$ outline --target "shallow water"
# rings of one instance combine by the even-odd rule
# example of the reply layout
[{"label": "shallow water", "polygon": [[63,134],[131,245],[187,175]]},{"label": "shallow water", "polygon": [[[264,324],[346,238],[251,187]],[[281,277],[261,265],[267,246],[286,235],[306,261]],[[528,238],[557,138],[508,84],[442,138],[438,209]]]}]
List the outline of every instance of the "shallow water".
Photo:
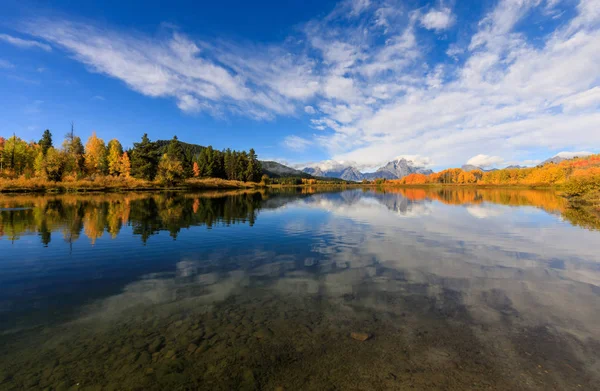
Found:
[{"label": "shallow water", "polygon": [[591,390],[600,384],[600,236],[597,217],[567,208],[564,200],[551,192],[524,190],[356,190],[321,192],[305,189],[277,193],[127,194],[31,196],[0,196],[0,389],[136,389],[186,389],[343,390],[406,389]]}]

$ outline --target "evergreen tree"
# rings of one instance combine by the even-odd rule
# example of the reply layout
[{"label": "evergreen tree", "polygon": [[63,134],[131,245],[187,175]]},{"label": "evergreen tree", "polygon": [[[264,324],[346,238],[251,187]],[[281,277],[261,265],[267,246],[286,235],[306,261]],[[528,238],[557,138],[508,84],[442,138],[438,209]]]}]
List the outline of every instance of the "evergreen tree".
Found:
[{"label": "evergreen tree", "polygon": [[179,162],[183,162],[185,159],[185,155],[183,147],[176,136],[175,135],[169,144],[166,152],[169,156],[170,158],[178,160]]},{"label": "evergreen tree", "polygon": [[235,158],[231,150],[231,149],[228,148],[224,153],[224,162],[225,178],[229,180],[234,180],[235,178]]},{"label": "evergreen tree", "polygon": [[47,129],[46,129],[43,134],[38,144],[39,144],[42,150],[43,155],[45,156],[46,154],[48,149],[53,146],[52,140],[52,136],[51,132]]},{"label": "evergreen tree", "polygon": [[245,181],[257,182],[260,180],[261,176],[262,169],[260,163],[257,158],[257,156],[254,149],[250,149],[248,156],[248,163],[247,168],[245,174]]},{"label": "evergreen tree", "polygon": [[134,147],[132,151],[131,162],[131,172],[134,177],[153,181],[156,176],[160,155],[155,143],[151,142],[146,133],[144,134],[140,143],[134,143]]},{"label": "evergreen tree", "polygon": [[242,152],[237,154],[236,164],[235,179],[240,181],[244,181],[246,180],[245,175],[247,170],[248,164],[248,154],[244,151]]},{"label": "evergreen tree", "polygon": [[85,160],[84,156],[85,152],[84,147],[81,141],[80,137],[72,135],[74,133],[68,133],[65,138],[65,140],[63,143],[63,149],[66,154],[67,161],[66,162],[65,173],[76,174],[74,175],[80,176],[84,174],[85,170]]}]

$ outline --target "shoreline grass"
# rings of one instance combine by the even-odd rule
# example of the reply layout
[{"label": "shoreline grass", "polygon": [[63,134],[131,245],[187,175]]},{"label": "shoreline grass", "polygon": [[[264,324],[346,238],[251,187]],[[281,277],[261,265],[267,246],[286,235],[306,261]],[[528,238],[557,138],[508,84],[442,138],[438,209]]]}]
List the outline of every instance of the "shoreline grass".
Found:
[{"label": "shoreline grass", "polygon": [[113,177],[97,177],[92,179],[85,179],[70,181],[54,182],[43,179],[37,178],[26,179],[22,178],[16,179],[0,179],[0,193],[59,193],[108,192],[145,191],[154,191],[203,190],[232,189],[241,189],[260,188],[259,184],[247,182],[225,180],[216,178],[196,179],[189,179],[175,185],[170,185],[155,181],[147,181],[133,178]]},{"label": "shoreline grass", "polygon": [[441,183],[403,184],[395,182],[379,183],[342,183],[338,184],[326,183],[298,184],[273,184],[265,185],[260,183],[236,181],[214,178],[191,178],[174,185],[165,184],[158,181],[149,181],[128,177],[97,176],[93,178],[56,182],[38,178],[0,179],[0,193],[70,193],[103,192],[154,191],[232,190],[241,189],[258,189],[309,188],[313,187],[326,188],[374,188],[384,190],[394,188],[452,189],[500,189],[504,188],[517,189],[552,190],[557,191],[575,207],[585,207],[600,211],[600,190],[594,188],[588,191],[575,195],[567,190],[562,185],[540,184],[525,185],[521,184],[459,184],[453,183],[445,184]]}]

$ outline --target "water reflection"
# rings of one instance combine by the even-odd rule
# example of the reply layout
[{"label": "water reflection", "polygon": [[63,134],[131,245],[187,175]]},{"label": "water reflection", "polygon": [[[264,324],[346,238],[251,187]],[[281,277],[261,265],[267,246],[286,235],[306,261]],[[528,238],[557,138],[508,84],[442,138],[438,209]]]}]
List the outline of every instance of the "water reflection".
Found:
[{"label": "water reflection", "polygon": [[16,196],[0,198],[0,236],[12,241],[17,240],[23,235],[38,233],[43,244],[47,246],[52,239],[52,232],[61,232],[64,240],[70,243],[78,240],[82,232],[91,240],[92,244],[106,232],[114,239],[125,225],[132,226],[133,234],[139,236],[144,243],[153,235],[161,231],[167,231],[174,239],[182,229],[197,226],[211,227],[216,224],[228,225],[238,223],[253,225],[262,199],[261,193],[218,193],[197,195],[187,194],[156,194],[132,193],[124,194],[69,195],[41,196]]},{"label": "water reflection", "polygon": [[[306,192],[302,194],[237,193],[228,195],[131,195],[31,197],[2,199],[3,207],[23,210],[2,210],[3,254],[21,254],[21,265],[3,260],[1,282],[14,289],[12,295],[3,293],[3,317],[16,319],[20,308],[29,307],[18,322],[7,322],[2,341],[0,384],[7,388],[92,386],[123,389],[530,389],[594,389],[600,379],[600,311],[600,261],[598,232],[583,230],[565,221],[566,204],[552,192],[401,189],[393,192],[355,190],[332,193]],[[53,305],[57,287],[39,288],[49,276],[73,287],[70,291],[86,298],[55,310],[61,315],[55,321],[30,315]],[[351,338],[351,333],[368,333],[369,339],[363,342]],[[39,234],[47,248],[27,239]],[[50,241],[56,231],[67,241]],[[93,246],[79,240],[84,235]],[[39,262],[48,262],[40,273]]]}]

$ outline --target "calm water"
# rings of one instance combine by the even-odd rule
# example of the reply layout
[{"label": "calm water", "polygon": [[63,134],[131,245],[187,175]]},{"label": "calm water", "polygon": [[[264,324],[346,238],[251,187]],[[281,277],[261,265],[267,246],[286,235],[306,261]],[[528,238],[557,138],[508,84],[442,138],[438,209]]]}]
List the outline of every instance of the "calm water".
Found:
[{"label": "calm water", "polygon": [[567,209],[564,201],[551,192],[483,190],[428,191],[417,189],[382,192],[363,190],[313,193],[307,190],[277,193],[131,194],[31,196],[0,196],[0,389],[90,389],[355,390],[414,389],[583,390],[600,389],[600,233],[597,219],[583,211]]}]

